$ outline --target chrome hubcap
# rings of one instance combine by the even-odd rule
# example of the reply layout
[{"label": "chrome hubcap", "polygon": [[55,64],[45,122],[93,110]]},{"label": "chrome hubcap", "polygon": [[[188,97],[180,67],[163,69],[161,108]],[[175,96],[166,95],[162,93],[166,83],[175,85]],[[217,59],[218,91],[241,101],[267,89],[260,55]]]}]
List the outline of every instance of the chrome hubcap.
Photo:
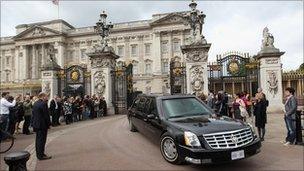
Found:
[{"label": "chrome hubcap", "polygon": [[174,159],[177,155],[177,152],[176,147],[174,143],[171,139],[166,139],[165,141],[164,139],[163,146],[163,150],[166,157],[170,159]]}]

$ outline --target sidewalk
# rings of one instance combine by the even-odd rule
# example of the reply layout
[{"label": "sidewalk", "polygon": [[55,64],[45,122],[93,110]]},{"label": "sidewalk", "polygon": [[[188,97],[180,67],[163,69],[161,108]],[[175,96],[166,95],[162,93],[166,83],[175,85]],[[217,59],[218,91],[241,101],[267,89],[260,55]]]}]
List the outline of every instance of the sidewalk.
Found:
[{"label": "sidewalk", "polygon": [[[46,161],[35,161],[35,151],[28,146],[34,143],[35,135],[17,135],[16,143],[11,151],[17,151],[26,149],[31,149],[32,156],[28,163],[29,169],[32,170],[36,169],[41,170],[57,170],[88,169],[96,170],[105,169],[114,169],[119,170],[134,169],[141,170],[145,169],[168,170],[200,170],[204,169],[209,170],[238,170],[242,169],[267,170],[303,170],[303,146],[298,145],[287,147],[279,142],[285,139],[286,134],[286,130],[283,118],[284,114],[268,114],[268,123],[266,126],[266,134],[260,154],[244,160],[225,165],[213,166],[206,166],[200,167],[192,165],[178,166],[171,165],[163,160],[159,152],[158,146],[150,143],[141,133],[129,133],[126,117],[122,115],[111,116],[104,118],[91,120],[80,122],[70,125],[64,125],[53,128],[49,131],[47,151],[53,156],[53,159]],[[1,156],[1,170],[8,168],[3,160],[3,156]]]}]

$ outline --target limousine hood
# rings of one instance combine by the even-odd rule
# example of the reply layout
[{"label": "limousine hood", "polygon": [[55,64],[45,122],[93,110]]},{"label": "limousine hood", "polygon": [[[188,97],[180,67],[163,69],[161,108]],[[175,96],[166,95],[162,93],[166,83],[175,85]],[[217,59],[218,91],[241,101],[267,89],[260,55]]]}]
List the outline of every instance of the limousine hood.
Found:
[{"label": "limousine hood", "polygon": [[169,120],[169,124],[182,131],[189,131],[194,133],[199,136],[205,134],[221,132],[236,130],[241,129],[248,127],[246,123],[229,118],[224,116],[220,117],[195,116],[195,117],[180,118],[176,119],[171,119]]}]

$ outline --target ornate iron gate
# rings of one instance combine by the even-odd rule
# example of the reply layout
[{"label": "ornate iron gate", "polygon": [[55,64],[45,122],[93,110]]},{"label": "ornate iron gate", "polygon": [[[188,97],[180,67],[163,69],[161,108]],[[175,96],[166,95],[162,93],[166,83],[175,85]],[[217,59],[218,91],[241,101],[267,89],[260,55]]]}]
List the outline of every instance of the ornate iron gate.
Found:
[{"label": "ornate iron gate", "polygon": [[86,68],[83,67],[78,65],[74,65],[67,68],[65,68],[60,72],[61,78],[65,79],[63,81],[64,85],[63,94],[65,96],[78,96],[78,95],[83,97],[85,94],[85,86],[86,80],[85,82],[87,75]]},{"label": "ornate iron gate", "polygon": [[174,60],[173,59],[170,63],[170,90],[171,94],[185,94],[186,92],[186,68],[184,63]]},{"label": "ornate iron gate", "polygon": [[112,102],[115,109],[115,113],[123,113],[130,106],[131,106],[133,99],[132,100],[133,90],[133,78],[132,71],[133,65],[129,63],[128,67],[124,62],[118,62],[118,63],[114,71],[111,72],[113,86],[112,91],[113,89],[112,96]]},{"label": "ornate iron gate", "polygon": [[[234,84],[242,85],[242,89],[250,93],[250,94],[254,94],[257,88],[258,66],[258,62],[253,58],[249,58],[249,54],[247,55],[237,52],[230,52],[223,55],[223,59],[221,56],[217,56],[217,61],[214,63],[208,65],[209,69],[209,90],[215,90],[213,91],[223,90],[227,91],[225,84],[233,84],[232,89],[234,89]],[[242,91],[239,89],[235,88],[235,92]],[[231,90],[231,86],[230,87]]]}]

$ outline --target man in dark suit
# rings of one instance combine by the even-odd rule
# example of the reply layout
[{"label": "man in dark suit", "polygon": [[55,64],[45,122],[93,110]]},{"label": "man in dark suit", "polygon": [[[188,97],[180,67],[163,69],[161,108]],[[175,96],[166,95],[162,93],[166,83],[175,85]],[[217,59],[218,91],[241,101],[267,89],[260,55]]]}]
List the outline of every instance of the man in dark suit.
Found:
[{"label": "man in dark suit", "polygon": [[32,119],[32,125],[36,134],[36,145],[35,143],[36,151],[36,155],[39,160],[46,160],[51,158],[51,157],[46,155],[45,152],[45,146],[47,138],[47,132],[51,125],[50,118],[47,105],[48,95],[44,93],[40,92],[38,96],[38,100],[34,103],[32,114],[33,114]]},{"label": "man in dark suit", "polygon": [[58,104],[59,98],[56,94],[52,100],[51,99],[50,105],[50,109],[49,107],[50,113],[50,114],[52,117],[52,126],[56,126],[60,125],[59,121],[60,113],[59,105]]},{"label": "man in dark suit", "polygon": [[102,109],[102,113],[103,111],[102,116],[106,116],[107,114],[107,105],[106,101],[104,97],[101,97],[99,107],[99,109]]}]

